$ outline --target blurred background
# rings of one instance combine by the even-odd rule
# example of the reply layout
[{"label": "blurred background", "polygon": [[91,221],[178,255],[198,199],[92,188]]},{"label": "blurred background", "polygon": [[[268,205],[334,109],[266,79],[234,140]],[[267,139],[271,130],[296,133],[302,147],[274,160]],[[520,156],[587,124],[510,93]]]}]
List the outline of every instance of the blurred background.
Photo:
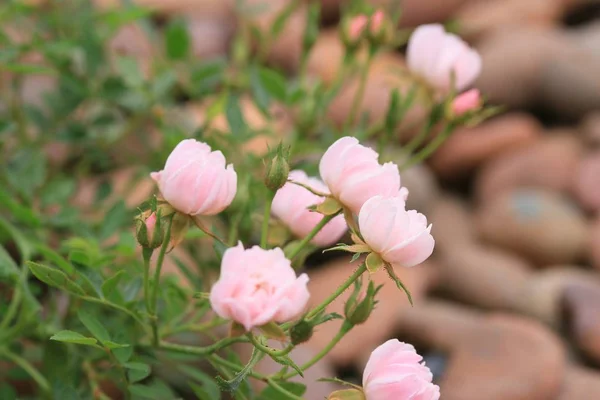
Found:
[{"label": "blurred background", "polygon": [[[432,369],[444,400],[585,400],[600,399],[600,0],[402,0],[401,30],[436,21],[457,32],[481,53],[484,72],[475,84],[491,104],[505,106],[505,111],[477,127],[459,129],[426,164],[413,167],[401,176],[410,191],[409,206],[429,216],[437,246],[431,260],[400,275],[415,297],[415,307],[389,282],[382,289],[378,306],[366,324],[356,327],[308,377],[335,376],[360,383],[360,373],[372,349],[392,336],[414,344]],[[121,116],[118,122],[137,132],[124,140],[110,140],[112,124],[97,124],[103,139],[92,148],[90,164],[102,166],[97,178],[79,181],[68,197],[74,209],[101,214],[94,204],[109,182],[113,197],[124,197],[126,207],[135,207],[153,193],[154,184],[128,163],[162,135],[142,120]],[[238,27],[235,0],[134,0],[149,9],[154,27],[172,29],[172,20],[187,29],[192,57],[215,64],[236,50],[232,40]],[[338,33],[340,0],[322,0],[321,30],[306,67],[309,75],[330,83],[335,78],[343,52]],[[377,57],[368,79],[362,108],[373,120],[384,117],[392,89],[408,85],[393,70],[404,63],[402,49]],[[108,53],[132,56],[140,66],[139,75],[148,76],[162,46],[140,22],[122,25],[109,36]],[[269,64],[293,76],[299,68],[306,12],[301,4],[289,17],[265,58]],[[77,96],[76,89],[48,74],[15,75],[3,70],[1,80],[5,94],[18,78],[20,101],[33,108],[46,106],[49,92],[59,100]],[[346,257],[317,255],[309,259],[310,288],[316,304],[347,277],[351,268]],[[43,151],[51,164],[69,172],[69,162],[90,150],[53,136],[53,132],[77,137],[76,125],[49,132]],[[167,110],[156,108],[153,113],[168,113],[179,124],[203,124],[207,107],[184,99]],[[270,29],[277,14],[295,0],[246,0],[261,9],[251,17],[256,29]],[[279,110],[276,119],[267,121],[251,102],[241,100],[241,110],[249,125],[284,131],[289,119],[285,109]],[[325,346],[339,328],[335,321],[324,325],[294,356],[306,360]],[[332,120],[342,122],[349,110],[355,83],[349,82],[327,113]],[[4,33],[15,40],[28,35],[27,23],[4,24]],[[307,399],[323,399],[333,387],[328,383],[309,384]],[[211,69],[205,67],[192,76],[204,91],[211,91]],[[103,10],[118,10],[119,0],[95,0],[89,4]],[[249,152],[264,155],[268,141],[248,143]],[[40,58],[33,52],[26,61],[33,66]],[[170,78],[154,74],[151,78],[164,83]],[[41,10],[55,2],[36,1]],[[388,282],[384,275],[373,277],[378,283]],[[386,6],[387,0],[372,0],[375,5]],[[227,131],[227,121],[214,122]],[[343,300],[334,306],[341,312]],[[276,367],[263,363],[264,370]],[[177,29],[170,36],[177,41]],[[190,257],[181,251],[176,257]]]}]

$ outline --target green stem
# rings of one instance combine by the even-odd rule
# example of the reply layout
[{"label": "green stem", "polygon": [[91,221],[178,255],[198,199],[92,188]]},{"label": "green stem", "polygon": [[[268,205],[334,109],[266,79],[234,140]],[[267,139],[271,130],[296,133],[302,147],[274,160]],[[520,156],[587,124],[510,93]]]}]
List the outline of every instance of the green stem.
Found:
[{"label": "green stem", "polygon": [[240,337],[228,337],[220,340],[209,346],[203,347],[192,346],[186,345],[181,345],[173,343],[162,341],[159,343],[158,348],[164,350],[187,354],[191,354],[195,355],[204,356],[209,355],[226,347],[234,343],[247,342],[247,338],[242,336]]},{"label": "green stem", "polygon": [[[12,299],[8,309],[0,324],[0,332],[4,331],[10,324],[16,313],[21,302],[22,294],[21,285],[25,282],[21,279],[16,287],[15,287]],[[25,267],[24,270],[28,270]]]},{"label": "green stem", "polygon": [[173,217],[171,217],[169,221],[164,239],[157,260],[154,273],[152,298],[150,303],[151,309],[150,314],[153,336],[153,343],[156,348],[159,344],[158,323],[158,319],[156,315],[157,306],[160,283],[160,276],[165,255],[169,246],[171,236],[171,232]]},{"label": "green stem", "polygon": [[443,131],[435,137],[436,138],[401,166],[400,170],[405,170],[425,160],[437,150],[454,131],[454,124],[450,124],[445,127]]},{"label": "green stem", "polygon": [[150,262],[153,251],[153,249],[147,248],[143,248],[144,270],[143,280],[144,290],[144,296],[146,311],[150,316],[152,308],[150,301],[150,282],[149,278],[150,270]]},{"label": "green stem", "polygon": [[281,356],[285,356],[293,350],[294,346],[290,345],[283,349],[279,350],[272,348],[262,344],[252,333],[248,333],[247,337],[249,338],[251,343],[260,350],[269,355],[275,357]]},{"label": "green stem", "polygon": [[7,349],[0,348],[0,354],[8,359],[13,362],[27,372],[44,392],[48,393],[51,391],[51,387],[49,383],[43,375],[32,365],[25,359]]},{"label": "green stem", "polygon": [[[300,369],[304,371],[305,370],[311,367],[319,361],[329,353],[338,343],[354,326],[347,321],[344,321],[339,331],[325,347],[309,361],[301,366]],[[286,380],[297,375],[297,371],[293,371],[281,377],[284,380]]]},{"label": "green stem", "polygon": [[432,130],[433,126],[432,122],[427,122],[416,136],[414,137],[404,146],[403,151],[407,156],[410,156],[422,143]]},{"label": "green stem", "polygon": [[322,219],[305,238],[303,238],[301,242],[292,250],[288,257],[291,260],[298,255],[303,248],[311,241],[326,224],[339,214],[339,213],[329,215],[325,216]]},{"label": "green stem", "polygon": [[[235,370],[238,372],[244,368],[244,366],[231,362],[215,354],[207,355],[207,358],[216,364]],[[250,372],[248,375],[255,379],[267,382],[267,377],[259,373],[254,372]]]},{"label": "green stem", "polygon": [[280,393],[285,396],[286,399],[298,400],[302,400],[302,398],[290,392],[276,383],[273,379],[269,378],[267,381],[268,385],[269,385]]},{"label": "green stem", "polygon": [[370,49],[368,56],[360,76],[359,81],[359,85],[354,97],[349,114],[346,117],[345,122],[343,126],[343,132],[346,132],[353,120],[357,112],[364,95],[365,90],[369,71],[371,67],[372,62],[376,53],[373,49]]},{"label": "green stem", "polygon": [[351,285],[366,271],[366,264],[362,263],[360,267],[341,285],[340,285],[336,291],[323,301],[323,302],[308,313],[305,318],[306,320],[310,320],[321,312],[331,303],[339,296]]},{"label": "green stem", "polygon": [[269,226],[271,211],[272,202],[276,192],[270,191],[268,196],[266,200],[263,218],[262,224],[261,235],[260,247],[264,249],[266,248],[268,237]]}]

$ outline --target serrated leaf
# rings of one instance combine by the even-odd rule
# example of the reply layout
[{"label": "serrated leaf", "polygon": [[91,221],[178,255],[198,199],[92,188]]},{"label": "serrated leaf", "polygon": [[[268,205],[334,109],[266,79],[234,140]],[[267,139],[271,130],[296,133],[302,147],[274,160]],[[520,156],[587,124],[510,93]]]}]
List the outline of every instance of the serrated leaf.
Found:
[{"label": "serrated leaf", "polygon": [[128,379],[130,383],[135,383],[140,381],[144,379],[150,375],[151,369],[149,365],[144,363],[138,362],[128,362],[123,364],[123,368],[124,367],[129,370],[127,372]]},{"label": "serrated leaf", "polygon": [[108,279],[102,284],[101,289],[104,296],[105,297],[109,297],[114,291],[119,283],[121,279],[125,274],[125,271],[121,270],[114,275]]},{"label": "serrated leaf", "polygon": [[110,341],[110,336],[108,332],[101,322],[89,313],[82,309],[78,309],[77,314],[79,319],[82,323],[90,332],[95,337],[100,340],[103,344],[107,341]]},{"label": "serrated leaf", "polygon": [[64,330],[58,332],[49,338],[53,340],[66,343],[72,343],[77,344],[88,345],[92,346],[97,345],[97,340],[94,338],[86,337],[76,332],[68,330]]},{"label": "serrated leaf", "polygon": [[165,30],[165,42],[166,52],[169,58],[173,60],[178,60],[186,58],[189,53],[191,42],[186,23],[182,19],[177,19],[170,23]]},{"label": "serrated leaf", "polygon": [[67,277],[62,271],[29,261],[28,260],[27,265],[35,277],[50,286],[61,289],[76,295],[85,295],[85,292],[81,286]]}]

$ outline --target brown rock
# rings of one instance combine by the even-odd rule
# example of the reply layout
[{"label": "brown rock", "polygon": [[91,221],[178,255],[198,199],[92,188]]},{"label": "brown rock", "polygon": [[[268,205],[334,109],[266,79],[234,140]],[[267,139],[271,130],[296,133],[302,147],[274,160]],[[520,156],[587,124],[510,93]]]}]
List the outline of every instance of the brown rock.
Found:
[{"label": "brown rock", "polygon": [[494,309],[517,310],[529,290],[527,286],[529,278],[532,274],[530,265],[518,257],[491,247],[475,245],[457,247],[440,252],[439,273],[438,280],[440,288],[459,300],[481,307]]},{"label": "brown rock", "polygon": [[585,284],[598,279],[595,273],[588,271],[584,271],[580,267],[572,265],[566,265],[564,266],[552,266],[543,271],[537,272],[531,275],[526,285],[527,289],[524,293],[518,306],[518,311],[531,316],[551,326],[556,330],[560,329],[563,323],[562,312],[562,301],[564,289],[566,285],[570,285]]},{"label": "brown rock", "polygon": [[562,383],[565,364],[565,355],[559,339],[537,322],[520,317],[508,315],[496,315],[482,319],[482,323],[475,329],[464,332],[451,351],[451,357],[445,374],[439,384],[445,400],[480,400],[484,395],[486,400],[545,400],[554,398]]},{"label": "brown rock", "polygon": [[591,262],[595,268],[600,269],[600,216],[598,216],[592,224],[590,231],[590,237],[588,242],[588,246],[590,254]]},{"label": "brown rock", "polygon": [[539,138],[541,133],[541,126],[536,119],[527,114],[517,113],[504,115],[472,128],[461,128],[454,133],[430,159],[431,166],[442,177],[450,178],[472,170],[491,158],[503,153],[531,144]]},{"label": "brown rock", "polygon": [[592,112],[587,115],[582,121],[579,127],[579,130],[584,139],[587,144],[596,148],[600,147],[600,112]]},{"label": "brown rock", "polygon": [[513,27],[526,26],[527,28],[538,27],[546,28],[553,26],[560,20],[563,10],[562,0],[532,0],[528,1],[514,0],[480,0],[466,3],[455,16],[461,27],[461,35],[470,38],[477,38],[500,29],[509,29]]},{"label": "brown rock", "polygon": [[585,355],[591,358],[595,363],[600,364],[600,279],[595,279],[585,283],[569,283],[565,285],[563,295],[566,322],[568,330],[576,345]]},{"label": "brown rock", "polygon": [[557,400],[587,400],[600,397],[600,373],[596,370],[585,368],[575,365],[571,365],[567,367],[565,376],[561,390]]},{"label": "brown rock", "polygon": [[415,209],[423,213],[425,213],[432,208],[434,202],[439,195],[439,187],[435,176],[427,165],[416,165],[402,172],[402,185],[408,189],[410,194],[407,200],[407,209]]},{"label": "brown rock", "polygon": [[583,159],[579,167],[578,172],[574,181],[574,192],[581,204],[586,208],[593,211],[600,210],[600,185],[598,185],[600,174],[600,152],[596,152]]},{"label": "brown rock", "polygon": [[[410,306],[405,294],[397,288],[383,270],[371,276],[375,284],[384,284],[377,297],[379,302],[368,320],[364,324],[354,327],[329,354],[333,363],[340,365],[348,365],[357,359],[361,359],[395,332],[401,313]],[[349,259],[345,258],[326,265],[310,273],[309,291],[311,292],[311,306],[319,304],[358,267],[359,260],[352,264],[348,263]],[[397,269],[396,272],[412,293],[414,301],[418,304],[423,298],[433,279],[431,264],[425,263],[414,268]],[[337,333],[342,322],[341,320],[334,320],[319,326],[314,333],[307,345],[316,351],[323,349]],[[327,312],[336,312],[343,315],[344,304],[350,294],[349,289],[328,307]],[[355,346],[359,341],[361,346]],[[368,279],[367,275],[363,278]]]},{"label": "brown rock", "polygon": [[312,75],[320,77],[325,83],[332,83],[335,79],[340,70],[345,52],[344,47],[339,37],[338,29],[330,29],[321,32],[310,54],[307,66],[307,71]]},{"label": "brown rock", "polygon": [[432,233],[436,242],[436,249],[444,251],[451,250],[455,248],[463,248],[471,245],[475,243],[476,237],[468,205],[458,198],[443,193],[437,200],[433,206],[431,212],[427,215],[432,224]]},{"label": "brown rock", "polygon": [[233,21],[233,15],[226,14],[224,15],[215,15],[200,13],[188,17],[188,26],[189,32],[192,42],[192,52],[194,56],[203,59],[208,59],[221,56],[226,56],[229,50],[231,40],[235,30],[235,25]]},{"label": "brown rock", "polygon": [[533,187],[544,188],[557,191],[565,191],[571,187],[573,178],[578,167],[582,152],[582,146],[578,139],[572,135],[553,135],[529,145],[500,155],[485,165],[476,179],[476,184],[475,188],[477,199],[482,202],[488,202],[512,188],[521,187]]},{"label": "brown rock", "polygon": [[475,84],[491,102],[514,107],[521,107],[531,104],[537,100],[540,81],[540,74],[542,69],[554,55],[561,53],[568,53],[571,47],[570,42],[561,32],[553,30],[542,30],[533,28],[524,27],[516,29],[503,29],[486,36],[478,45],[478,49],[482,57],[483,69],[480,77]]},{"label": "brown rock", "polygon": [[500,195],[495,199],[483,204],[477,212],[476,222],[483,239],[491,243],[516,252],[541,265],[576,262],[585,254],[589,231],[586,220],[582,213],[558,194],[541,190],[527,189],[519,189]]}]

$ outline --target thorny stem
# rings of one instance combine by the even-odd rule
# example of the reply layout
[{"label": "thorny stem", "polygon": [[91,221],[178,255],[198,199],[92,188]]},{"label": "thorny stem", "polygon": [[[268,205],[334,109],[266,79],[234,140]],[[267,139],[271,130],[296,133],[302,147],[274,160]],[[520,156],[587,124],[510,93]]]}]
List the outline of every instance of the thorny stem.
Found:
[{"label": "thorny stem", "polygon": [[167,350],[180,353],[188,354],[192,354],[201,356],[205,356],[209,355],[226,347],[234,343],[247,342],[247,338],[243,337],[228,337],[220,340],[216,342],[209,346],[203,347],[191,346],[187,345],[183,345],[162,341],[159,343],[158,348],[163,350]]},{"label": "thorny stem", "polygon": [[276,357],[281,356],[285,356],[293,350],[294,346],[290,345],[283,349],[279,350],[274,349],[262,344],[252,333],[248,333],[248,337],[251,343],[260,350],[269,355]]},{"label": "thorny stem", "polygon": [[160,276],[164,258],[170,242],[173,217],[171,217],[169,221],[164,239],[156,263],[153,282],[154,283],[151,302],[150,303],[151,306],[150,317],[152,327],[154,347],[158,347],[159,342],[158,325],[158,320],[156,314],[157,305],[160,282]]}]

